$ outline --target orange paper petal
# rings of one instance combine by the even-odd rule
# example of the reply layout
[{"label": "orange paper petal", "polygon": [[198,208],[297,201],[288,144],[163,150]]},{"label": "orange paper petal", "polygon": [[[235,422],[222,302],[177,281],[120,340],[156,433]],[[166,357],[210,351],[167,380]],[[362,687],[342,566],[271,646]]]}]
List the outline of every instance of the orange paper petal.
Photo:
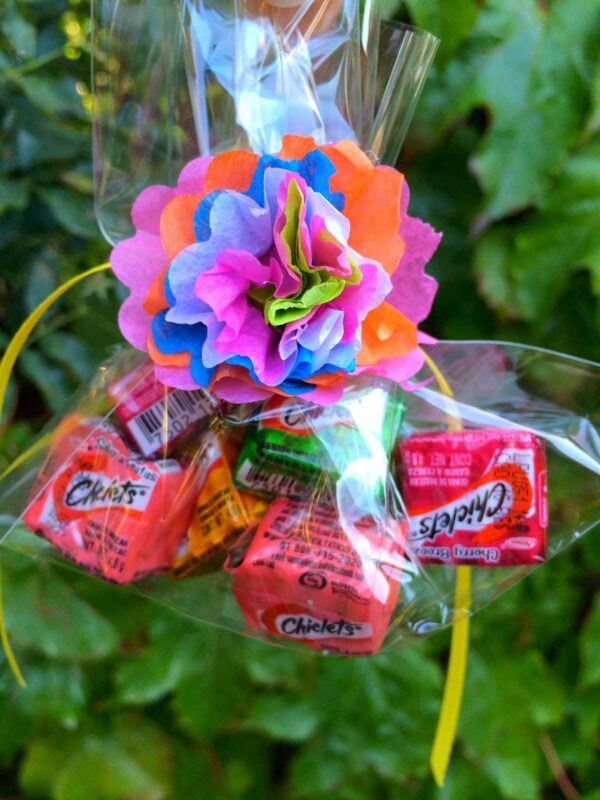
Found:
[{"label": "orange paper petal", "polygon": [[233,151],[223,153],[215,157],[207,168],[203,189],[203,196],[212,191],[223,189],[245,192],[250,186],[258,161],[258,155],[246,151]]},{"label": "orange paper petal", "polygon": [[168,307],[168,303],[166,299],[164,289],[165,277],[169,267],[168,263],[158,274],[150,286],[142,306],[146,313],[153,316]]},{"label": "orange paper petal", "polygon": [[278,155],[280,158],[288,160],[295,159],[300,160],[310,152],[316,149],[324,150],[320,148],[312,137],[307,136],[285,135],[282,139],[282,147]]},{"label": "orange paper petal", "polygon": [[180,195],[173,199],[162,212],[160,225],[161,239],[166,250],[172,259],[185,248],[196,242],[196,236],[194,230],[194,216],[200,202],[209,192],[219,189],[245,191],[249,188],[258,160],[258,156],[246,151],[233,151],[216,156],[208,166],[201,193]]},{"label": "orange paper petal", "polygon": [[339,373],[324,373],[320,375],[314,375],[307,379],[307,382],[316,386],[323,387],[330,387],[344,380],[345,375],[341,377]]},{"label": "orange paper petal", "polygon": [[346,202],[344,213],[351,223],[350,244],[358,252],[379,262],[390,275],[396,270],[404,252],[404,243],[399,233],[400,204],[403,176],[394,170],[386,167],[377,167],[365,178],[364,174],[355,177],[346,190]]},{"label": "orange paper petal", "polygon": [[162,243],[169,256],[173,258],[181,251],[195,242],[196,238],[194,231],[194,214],[203,194],[186,194],[175,197],[165,208],[162,213],[160,223],[160,232]]},{"label": "orange paper petal", "polygon": [[164,354],[157,348],[151,336],[148,336],[147,347],[148,353],[153,362],[160,366],[169,367],[189,367],[191,360],[190,353],[184,351],[174,354]]},{"label": "orange paper petal", "polygon": [[[348,170],[350,165],[356,170],[360,170],[370,172],[374,170],[374,164],[362,150],[355,143],[350,140],[341,140],[335,144],[321,148],[326,155],[333,163],[336,168],[336,173],[340,170],[343,172]],[[337,184],[343,183],[343,177],[336,174],[332,179],[332,184],[335,183],[334,191],[343,191],[343,187]]]},{"label": "orange paper petal", "polygon": [[331,160],[335,168],[335,172],[330,181],[331,192],[341,192],[345,197],[344,214],[351,222],[350,245],[362,255],[381,263],[390,275],[396,270],[404,251],[404,243],[399,233],[403,175],[390,167],[376,167],[362,150],[351,140],[342,140],[334,145],[318,146],[312,137],[284,136],[280,155],[284,159],[300,159],[313,149],[319,149]]},{"label": "orange paper petal", "polygon": [[362,348],[357,359],[357,366],[365,366],[372,365],[383,359],[390,359],[405,355],[413,351],[417,346],[417,330],[415,325],[404,315],[389,304],[385,302],[368,314],[362,325]]},{"label": "orange paper petal", "polygon": [[351,224],[349,244],[362,255],[381,263],[390,275],[396,270],[404,251],[404,243],[399,233],[401,209],[401,195],[404,178],[402,174],[390,167],[375,166],[354,142],[344,140],[333,146],[322,147],[323,151],[334,164],[336,171],[330,181],[330,190],[345,194],[346,201],[343,212]]}]

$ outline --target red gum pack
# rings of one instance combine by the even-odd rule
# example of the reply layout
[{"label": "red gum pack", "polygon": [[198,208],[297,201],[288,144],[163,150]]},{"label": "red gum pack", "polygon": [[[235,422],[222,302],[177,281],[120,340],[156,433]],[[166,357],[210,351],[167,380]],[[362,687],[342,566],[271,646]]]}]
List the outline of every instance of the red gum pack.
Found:
[{"label": "red gum pack", "polygon": [[240,564],[231,558],[227,569],[233,574],[233,591],[248,626],[322,650],[347,655],[372,654],[380,650],[398,595],[398,581],[403,549],[403,527],[398,521],[389,520],[384,526],[366,518],[354,524],[351,533],[343,531],[334,508],[308,505],[303,502],[280,498],[274,502],[255,533]]},{"label": "red gum pack", "polygon": [[211,415],[214,410],[215,403],[204,390],[185,391],[168,388],[160,384],[147,364],[143,364],[128,375],[108,388],[108,394],[117,405],[113,411],[130,439],[144,456],[151,456],[169,448],[174,442]]},{"label": "red gum pack", "polygon": [[112,582],[127,583],[153,573],[162,572],[170,567],[176,550],[185,535],[194,507],[193,474],[173,460],[150,462],[134,455],[111,425],[97,419],[81,420],[72,417],[66,419],[57,432],[54,443],[34,487],[33,500],[23,518],[30,529],[50,542],[67,557],[88,570]]},{"label": "red gum pack", "polygon": [[417,433],[400,444],[399,451],[402,490],[410,521],[410,539],[412,551],[421,563],[493,566],[514,566],[538,563],[545,559],[547,518],[546,464],[543,443],[539,438],[526,431],[487,428],[452,432]]}]

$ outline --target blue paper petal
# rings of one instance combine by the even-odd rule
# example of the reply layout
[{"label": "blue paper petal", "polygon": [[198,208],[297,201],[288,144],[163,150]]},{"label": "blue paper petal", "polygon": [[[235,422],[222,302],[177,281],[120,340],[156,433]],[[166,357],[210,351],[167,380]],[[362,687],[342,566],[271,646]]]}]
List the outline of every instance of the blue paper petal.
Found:
[{"label": "blue paper petal", "polygon": [[259,160],[250,186],[245,194],[251,197],[258,203],[264,207],[265,201],[264,177],[266,169],[275,168],[280,168],[300,175],[313,190],[321,194],[339,211],[343,211],[345,200],[343,193],[334,193],[330,191],[329,182],[330,177],[335,173],[335,167],[329,158],[317,149],[309,153],[300,160],[293,159],[286,160],[270,155],[262,156]]},{"label": "blue paper petal", "polygon": [[214,370],[205,368],[202,362],[202,348],[206,339],[206,327],[201,323],[190,325],[184,325],[168,322],[166,318],[167,310],[160,312],[154,316],[151,327],[154,344],[160,352],[166,355],[172,355],[183,352],[189,352],[191,356],[190,371],[195,382],[201,386],[208,387]]},{"label": "blue paper petal", "polygon": [[206,195],[200,203],[194,214],[193,225],[197,242],[207,241],[211,236],[210,217],[212,208],[216,200],[223,190],[215,190]]}]

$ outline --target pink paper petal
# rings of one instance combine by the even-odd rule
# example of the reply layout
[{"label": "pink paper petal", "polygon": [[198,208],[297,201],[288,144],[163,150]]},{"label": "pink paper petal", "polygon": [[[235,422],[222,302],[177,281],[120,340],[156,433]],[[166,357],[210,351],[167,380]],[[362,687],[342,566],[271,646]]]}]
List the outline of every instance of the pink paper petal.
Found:
[{"label": "pink paper petal", "polygon": [[161,244],[159,237],[139,230],[134,236],[120,242],[113,248],[110,258],[112,269],[119,280],[126,286],[131,289],[143,300],[150,286],[160,272],[168,263],[169,259]]},{"label": "pink paper petal", "polygon": [[262,389],[259,387],[230,377],[216,379],[211,388],[211,392],[216,396],[225,401],[235,403],[246,403],[267,400],[274,394],[267,389]]},{"label": "pink paper petal", "polygon": [[245,357],[250,360],[260,382],[268,386],[276,386],[285,379],[293,363],[293,359],[282,360],[278,351],[278,333],[267,325],[262,314],[259,310],[249,306],[245,323],[239,336],[232,341],[226,343],[222,342],[220,336],[215,345],[215,349],[224,356],[223,360],[233,355]]},{"label": "pink paper petal", "polygon": [[155,364],[154,370],[157,380],[164,386],[176,388],[184,390],[193,390],[201,388],[192,378],[189,368],[170,367],[160,366]]},{"label": "pink paper petal", "polygon": [[138,231],[149,233],[158,236],[160,235],[160,218],[163,210],[168,203],[177,195],[177,191],[171,187],[159,185],[154,185],[148,187],[140,193],[133,205],[131,215],[133,223]]},{"label": "pink paper petal", "polygon": [[147,342],[152,319],[143,309],[136,298],[132,295],[126,299],[119,310],[118,319],[119,328],[127,341],[135,348],[145,352],[147,349]]},{"label": "pink paper petal", "polygon": [[214,158],[206,156],[197,158],[187,163],[182,170],[179,176],[177,186],[177,194],[194,194],[199,193],[203,190],[204,181],[207,169],[213,159]]},{"label": "pink paper petal", "polygon": [[399,265],[392,277],[393,288],[386,300],[417,325],[429,315],[438,287],[437,281],[425,273],[425,267],[438,247],[441,237],[431,226],[419,219],[408,215],[407,210],[410,196],[406,181],[404,181],[401,202],[402,219],[400,226],[400,233],[405,243],[405,250]]},{"label": "pink paper petal", "polygon": [[215,266],[198,276],[195,290],[196,296],[212,309],[218,322],[225,322],[230,336],[238,336],[247,317],[248,301],[246,295],[252,284],[261,287],[270,281],[271,268],[264,265],[249,252],[237,250],[226,250],[217,257]]},{"label": "pink paper petal", "polygon": [[378,375],[393,381],[399,384],[402,384],[417,374],[424,364],[424,355],[420,348],[415,348],[412,352],[399,358],[389,359],[383,359],[373,365],[357,368],[355,374],[367,373]]},{"label": "pink paper petal", "polygon": [[303,400],[315,402],[319,405],[329,405],[338,402],[342,399],[344,392],[344,381],[340,381],[328,387],[319,387],[303,396]]}]

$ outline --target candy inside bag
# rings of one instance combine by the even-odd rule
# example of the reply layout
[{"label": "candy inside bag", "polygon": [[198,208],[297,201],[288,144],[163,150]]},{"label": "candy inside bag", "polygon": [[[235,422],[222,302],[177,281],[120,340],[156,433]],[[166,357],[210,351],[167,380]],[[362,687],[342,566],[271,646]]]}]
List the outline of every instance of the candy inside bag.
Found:
[{"label": "candy inside bag", "polygon": [[318,504],[280,498],[273,503],[251,538],[246,553],[229,560],[228,568],[233,576],[233,593],[250,628],[261,630],[326,651],[349,655],[375,653],[380,649],[397,602],[404,538],[402,523],[390,517],[382,522],[366,516],[350,527],[342,525],[334,504]]},{"label": "candy inside bag", "polygon": [[[326,407],[291,398],[244,405],[210,403],[211,412],[189,422],[183,435],[163,438],[157,452],[147,457],[136,444],[119,407],[130,403],[148,374],[123,353],[103,367],[89,392],[53,430],[48,448],[4,482],[2,500],[6,518],[14,507],[13,528],[25,505],[24,522],[51,546],[42,556],[64,557],[97,576],[113,582],[135,582],[137,591],[183,614],[278,643],[354,655],[373,653],[452,623],[456,566],[471,564],[473,611],[566,547],[600,518],[600,441],[596,403],[600,371],[587,364],[514,346],[458,343],[431,348],[437,364],[455,390],[452,400],[424,375],[405,393],[386,381],[366,378],[352,382],[341,401]],[[163,412],[164,431],[182,403],[166,391]],[[245,465],[250,450],[258,474],[266,470],[268,482],[249,483]],[[114,385],[124,386],[134,383],[115,403]],[[28,546],[35,552],[40,538],[30,537]],[[554,391],[561,383],[561,404]],[[289,493],[293,481],[301,490]]]},{"label": "candy inside bag", "polygon": [[197,465],[200,475],[194,510],[185,538],[180,544],[171,567],[174,575],[180,577],[215,568],[215,559],[224,561],[227,546],[249,527],[252,521],[262,516],[266,511],[267,507],[260,498],[241,493],[234,484],[226,450],[219,436],[211,430],[195,443]]},{"label": "candy inside bag", "polygon": [[122,378],[109,385],[107,392],[111,400],[115,403],[114,414],[133,446],[144,456],[149,457],[168,452],[178,440],[189,434],[191,430],[198,430],[201,423],[206,427],[216,406],[214,399],[204,390],[183,391],[163,386],[158,382],[150,365],[146,362],[129,372]]},{"label": "candy inside bag", "polygon": [[57,430],[47,458],[34,484],[31,503],[24,516],[24,522],[33,531],[48,541],[64,555],[89,571],[109,581],[127,583],[167,569],[171,566],[176,549],[190,522],[195,494],[194,468],[185,466],[173,459],[149,461],[131,451],[117,429],[100,418],[72,418],[66,417]]},{"label": "candy inside bag", "polygon": [[277,397],[264,403],[257,418],[247,432],[235,469],[235,481],[241,488],[270,496],[310,497],[316,489],[334,486],[341,475],[352,463],[365,458],[377,461],[375,468],[381,472],[384,481],[388,462],[402,422],[404,407],[399,391],[374,387],[368,395],[363,391],[348,391],[342,402],[326,407],[288,398]]},{"label": "candy inside bag", "polygon": [[546,464],[543,440],[526,431],[483,428],[462,431],[416,433],[398,443],[397,460],[400,483],[410,520],[410,540],[413,551],[422,564],[476,564],[482,566],[513,566],[544,561],[546,548],[547,506]]}]

